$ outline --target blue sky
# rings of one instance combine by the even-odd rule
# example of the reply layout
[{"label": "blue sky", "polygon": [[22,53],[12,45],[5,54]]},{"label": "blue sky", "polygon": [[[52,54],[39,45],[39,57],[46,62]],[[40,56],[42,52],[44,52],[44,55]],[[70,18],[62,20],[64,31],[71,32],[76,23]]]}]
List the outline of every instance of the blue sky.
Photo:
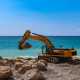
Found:
[{"label": "blue sky", "polygon": [[79,36],[80,34],[80,0],[0,0],[0,36],[14,35],[18,36],[16,35],[23,35],[24,31],[28,29],[32,31],[33,32],[46,35],[61,36],[66,36],[64,35],[68,36],[70,35],[75,36]]}]

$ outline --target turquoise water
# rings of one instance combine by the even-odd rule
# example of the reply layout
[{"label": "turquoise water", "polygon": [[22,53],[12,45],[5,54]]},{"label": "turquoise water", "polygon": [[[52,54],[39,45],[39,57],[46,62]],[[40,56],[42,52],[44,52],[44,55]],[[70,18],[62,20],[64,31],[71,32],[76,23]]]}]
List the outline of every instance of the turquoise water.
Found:
[{"label": "turquoise water", "polygon": [[[27,56],[34,57],[41,53],[41,49],[42,45],[44,45],[42,42],[38,41],[29,40],[28,42],[34,46],[30,49],[26,50],[27,49],[23,50],[19,50],[18,47],[19,40],[22,38],[19,36],[1,36],[0,39],[0,56],[4,57],[15,58],[19,56]],[[79,56],[80,54],[80,36],[53,36],[49,37],[49,38],[55,47],[60,48],[62,46],[65,48],[75,48],[77,51]]]}]

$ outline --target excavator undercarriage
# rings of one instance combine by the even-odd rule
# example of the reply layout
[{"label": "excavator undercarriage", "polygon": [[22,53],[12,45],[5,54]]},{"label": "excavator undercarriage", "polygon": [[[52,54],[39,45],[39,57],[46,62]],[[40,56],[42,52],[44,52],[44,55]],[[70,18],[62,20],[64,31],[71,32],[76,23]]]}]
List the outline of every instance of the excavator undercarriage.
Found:
[{"label": "excavator undercarriage", "polygon": [[[38,59],[43,59],[49,62],[53,62],[56,63],[67,60],[68,61],[69,59],[70,61],[72,57],[76,55],[77,55],[77,54],[76,50],[72,48],[73,49],[56,48],[55,47],[52,43],[48,38],[48,37],[34,33],[30,34],[32,33],[30,31],[26,31],[23,36],[19,43],[19,49],[27,49],[32,47],[33,46],[28,43],[25,42],[30,39],[34,40],[38,40],[44,43],[45,45],[46,46],[42,46],[42,52],[38,57]],[[45,47],[45,52],[44,50]]]},{"label": "excavator undercarriage", "polygon": [[71,57],[77,55],[77,53],[75,49],[66,49],[56,48],[52,50],[52,53],[44,52],[42,50],[42,54],[38,56],[38,59],[43,59],[49,62],[59,63],[60,62],[69,61],[73,58]]}]

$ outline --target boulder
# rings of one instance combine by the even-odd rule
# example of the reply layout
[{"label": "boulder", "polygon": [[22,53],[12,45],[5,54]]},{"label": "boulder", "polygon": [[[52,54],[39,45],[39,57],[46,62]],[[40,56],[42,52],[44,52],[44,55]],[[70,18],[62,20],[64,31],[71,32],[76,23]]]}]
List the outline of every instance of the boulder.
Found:
[{"label": "boulder", "polygon": [[7,60],[7,65],[9,65],[10,66],[15,64],[15,60],[11,59],[9,60]]},{"label": "boulder", "polygon": [[15,69],[17,70],[22,67],[23,63],[21,62],[15,62]]},{"label": "boulder", "polygon": [[16,59],[15,62],[23,62],[25,60],[23,59]]},{"label": "boulder", "polygon": [[3,60],[0,60],[0,66],[5,66],[5,65],[7,62]]},{"label": "boulder", "polygon": [[12,72],[10,67],[8,66],[0,66],[0,79],[7,78],[11,77],[12,76]]},{"label": "boulder", "polygon": [[32,68],[35,69],[37,68],[37,63],[33,63],[35,64],[32,64]]},{"label": "boulder", "polygon": [[48,64],[46,60],[40,60],[37,62],[41,62],[45,64],[46,67]]},{"label": "boulder", "polygon": [[37,69],[41,71],[46,71],[47,69],[47,64],[42,61],[38,61],[37,64]]},{"label": "boulder", "polygon": [[37,61],[34,59],[32,60],[30,60],[30,62],[35,63]]},{"label": "boulder", "polygon": [[18,72],[21,74],[23,74],[28,70],[32,69],[32,66],[30,65],[24,64],[26,65],[24,65],[20,68],[19,68]]},{"label": "boulder", "polygon": [[35,63],[31,60],[27,62],[27,64],[32,65]]}]

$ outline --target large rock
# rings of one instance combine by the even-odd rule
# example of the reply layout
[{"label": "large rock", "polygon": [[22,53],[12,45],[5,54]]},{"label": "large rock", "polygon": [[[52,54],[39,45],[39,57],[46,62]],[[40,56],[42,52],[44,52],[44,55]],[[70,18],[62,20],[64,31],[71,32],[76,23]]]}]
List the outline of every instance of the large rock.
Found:
[{"label": "large rock", "polygon": [[32,68],[35,69],[37,69],[37,63],[33,63],[35,64],[32,64]]},{"label": "large rock", "polygon": [[7,61],[7,65],[12,66],[15,64],[15,60],[11,59],[8,59]]},{"label": "large rock", "polygon": [[40,60],[37,62],[41,62],[45,64],[46,67],[48,65],[48,62],[45,60]]},{"label": "large rock", "polygon": [[15,62],[23,62],[25,60],[23,59],[17,59],[19,58],[15,59]]},{"label": "large rock", "polygon": [[21,62],[15,62],[15,69],[17,70],[22,67],[23,63]]},{"label": "large rock", "polygon": [[28,70],[32,69],[32,66],[30,65],[25,64],[20,68],[19,68],[18,72],[21,74],[23,74]]},{"label": "large rock", "polygon": [[31,60],[21,59],[17,59],[15,62],[15,68],[17,71],[20,67],[20,69],[25,69],[25,67],[27,71],[29,67],[31,69],[33,64],[35,63],[35,60]]},{"label": "large rock", "polygon": [[7,78],[11,77],[12,76],[12,72],[10,67],[8,66],[0,66],[0,79]]},{"label": "large rock", "polygon": [[47,69],[47,63],[43,61],[41,61],[41,60],[37,62],[37,69],[41,71],[46,71]]},{"label": "large rock", "polygon": [[27,64],[32,65],[35,63],[33,62],[35,61],[31,60],[27,62]]},{"label": "large rock", "polygon": [[0,66],[4,66],[7,65],[7,60],[0,60]]}]

